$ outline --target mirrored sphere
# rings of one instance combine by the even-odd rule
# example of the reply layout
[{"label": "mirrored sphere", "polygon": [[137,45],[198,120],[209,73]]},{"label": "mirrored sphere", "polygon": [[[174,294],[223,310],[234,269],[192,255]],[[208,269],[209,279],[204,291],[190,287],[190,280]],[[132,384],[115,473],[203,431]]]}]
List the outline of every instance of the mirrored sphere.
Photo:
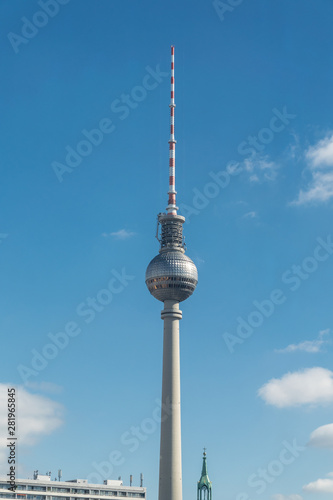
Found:
[{"label": "mirrored sphere", "polygon": [[187,299],[195,290],[198,280],[198,276],[197,269],[192,260],[183,253],[178,251],[171,251],[158,254],[149,264],[146,271],[146,284],[151,294],[157,299],[161,301],[170,300],[176,300],[181,302]]}]

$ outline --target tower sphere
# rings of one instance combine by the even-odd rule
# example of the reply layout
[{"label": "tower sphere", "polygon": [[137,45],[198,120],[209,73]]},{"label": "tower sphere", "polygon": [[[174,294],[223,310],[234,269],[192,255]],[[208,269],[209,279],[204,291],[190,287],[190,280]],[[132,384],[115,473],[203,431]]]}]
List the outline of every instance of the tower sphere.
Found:
[{"label": "tower sphere", "polygon": [[195,289],[198,281],[198,275],[196,266],[190,258],[180,251],[163,251],[154,258],[149,264],[146,271],[146,284],[150,293],[157,299],[163,302],[166,300],[175,300],[181,302],[191,296]]}]

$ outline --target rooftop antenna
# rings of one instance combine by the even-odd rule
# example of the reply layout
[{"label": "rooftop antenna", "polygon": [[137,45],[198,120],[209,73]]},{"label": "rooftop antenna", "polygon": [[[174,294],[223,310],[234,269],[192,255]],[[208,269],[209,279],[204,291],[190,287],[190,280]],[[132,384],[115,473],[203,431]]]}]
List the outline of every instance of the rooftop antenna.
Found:
[{"label": "rooftop antenna", "polygon": [[175,89],[174,66],[174,46],[171,46],[171,98],[169,108],[170,106],[170,128],[169,151],[169,192],[168,205],[166,209],[169,215],[177,215],[176,197],[175,182],[175,146],[176,142],[174,134],[174,121],[175,99]]},{"label": "rooftop antenna", "polygon": [[61,481],[62,474],[62,470],[60,468],[58,471],[58,480]]},{"label": "rooftop antenna", "polygon": [[140,487],[143,487],[143,473],[140,473]]},{"label": "rooftop antenna", "polygon": [[130,475],[130,486],[132,486],[133,479],[133,475]]}]

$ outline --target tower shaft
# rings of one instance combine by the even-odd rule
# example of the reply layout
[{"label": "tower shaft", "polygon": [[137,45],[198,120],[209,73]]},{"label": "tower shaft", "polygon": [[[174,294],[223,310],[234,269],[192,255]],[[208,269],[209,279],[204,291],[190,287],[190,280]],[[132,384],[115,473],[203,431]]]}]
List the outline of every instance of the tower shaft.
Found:
[{"label": "tower shaft", "polygon": [[180,399],[180,364],[179,341],[179,322],[182,317],[182,313],[179,309],[179,302],[174,300],[165,300],[161,316],[164,322],[163,359],[162,392],[161,430],[160,451],[159,494],[159,500],[182,500],[182,476],[181,453],[181,422]]}]

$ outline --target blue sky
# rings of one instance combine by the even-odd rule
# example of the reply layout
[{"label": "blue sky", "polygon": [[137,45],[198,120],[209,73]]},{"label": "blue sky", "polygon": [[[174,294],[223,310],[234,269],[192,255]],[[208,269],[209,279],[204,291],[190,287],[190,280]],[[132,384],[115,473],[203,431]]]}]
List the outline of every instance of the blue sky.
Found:
[{"label": "blue sky", "polygon": [[333,491],[332,460],[333,447],[332,284],[333,269],[332,226],[333,179],[332,60],[332,3],[328,0],[292,1],[151,2],[64,0],[55,2],[14,0],[0,4],[1,46],[1,142],[0,229],[2,362],[0,367],[1,423],[0,457],[2,473],[7,474],[5,410],[7,386],[18,389],[19,475],[31,477],[33,470],[63,470],[63,479],[122,477],[127,484],[132,473],[136,485],[143,471],[150,499],[157,497],[159,431],[156,419],[161,388],[162,336],[161,305],[148,294],[144,281],[145,268],[159,250],[155,235],[157,213],[166,210],[168,184],[169,84],[170,45],[175,44],[176,76],[176,184],[181,212],[188,218],[184,230],[189,254],[199,269],[199,283],[194,296],[182,305],[181,340],[183,479],[184,500],[195,496],[201,468],[202,447],[206,447],[214,498],[236,500],[307,500],[330,497]]}]

